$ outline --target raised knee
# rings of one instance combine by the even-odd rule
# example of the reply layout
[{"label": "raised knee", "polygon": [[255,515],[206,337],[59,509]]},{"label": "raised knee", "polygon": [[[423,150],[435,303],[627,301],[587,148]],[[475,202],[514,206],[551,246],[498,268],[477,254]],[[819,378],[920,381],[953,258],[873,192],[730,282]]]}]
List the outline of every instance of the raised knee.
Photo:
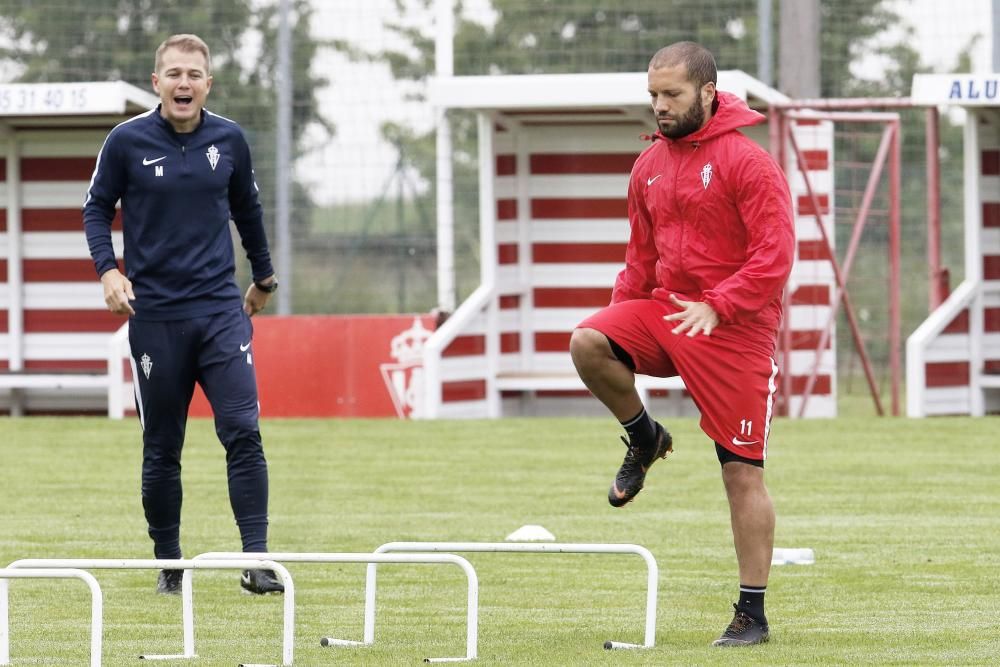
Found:
[{"label": "raised knee", "polygon": [[572,332],[570,343],[570,355],[578,364],[595,358],[607,356],[608,348],[607,338],[597,330],[588,328],[577,328]]}]

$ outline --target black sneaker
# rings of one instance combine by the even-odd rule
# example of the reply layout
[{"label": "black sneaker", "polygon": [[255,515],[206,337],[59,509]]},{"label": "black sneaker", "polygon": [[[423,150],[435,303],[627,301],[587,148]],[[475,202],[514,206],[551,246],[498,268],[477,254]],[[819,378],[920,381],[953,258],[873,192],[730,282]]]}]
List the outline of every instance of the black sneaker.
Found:
[{"label": "black sneaker", "polygon": [[258,595],[273,594],[283,594],[285,589],[283,585],[272,570],[243,570],[240,582],[242,588],[249,593]]},{"label": "black sneaker", "polygon": [[673,450],[671,436],[661,424],[655,422],[656,430],[653,447],[643,447],[638,444],[632,444],[622,435],[622,440],[628,449],[627,453],[612,486],[609,490],[608,498],[611,505],[615,507],[623,506],[632,500],[643,487],[646,474],[649,468],[657,459],[664,458]]},{"label": "black sneaker", "polygon": [[769,629],[768,625],[757,620],[737,608],[734,603],[735,614],[732,621],[722,635],[712,643],[712,646],[722,647],[735,646],[743,646],[766,643],[769,639]]},{"label": "black sneaker", "polygon": [[173,595],[177,595],[181,594],[182,579],[184,571],[175,569],[162,569],[159,574],[156,587],[156,592],[160,594]]}]

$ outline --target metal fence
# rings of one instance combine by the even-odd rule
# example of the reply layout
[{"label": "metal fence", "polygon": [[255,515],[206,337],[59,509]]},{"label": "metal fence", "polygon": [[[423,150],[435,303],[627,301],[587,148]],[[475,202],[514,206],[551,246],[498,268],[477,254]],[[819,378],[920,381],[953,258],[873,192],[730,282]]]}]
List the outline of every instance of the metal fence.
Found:
[{"label": "metal fence", "polygon": [[[277,271],[292,278],[295,313],[425,312],[436,305],[433,113],[423,96],[427,76],[433,69],[435,0],[292,0],[292,170],[280,173],[276,161],[278,0],[218,0],[166,3],[107,0],[0,0],[0,81],[73,81],[123,79],[148,90],[155,46],[170,33],[197,32],[212,46],[215,81],[208,107],[240,122],[249,134],[270,232],[274,238],[275,185],[280,178],[290,181],[291,262]],[[542,72],[642,71],[653,50],[678,39],[698,40],[716,52],[719,67],[775,77],[784,56],[777,46],[782,3],[763,0],[636,0],[624,8],[593,0],[464,0],[456,6],[455,74]],[[820,5],[821,94],[828,97],[907,95],[913,71],[990,70],[990,0],[966,0],[960,9],[928,0],[824,0]],[[476,151],[468,118],[452,117],[455,137],[455,243],[458,301],[478,283]],[[955,175],[942,184],[943,255],[956,285],[961,276],[960,118],[945,114],[942,121],[942,173]],[[923,186],[923,135],[918,114],[903,129],[904,189],[918,193]],[[924,213],[917,202],[904,208],[904,265],[918,266],[925,254]],[[881,285],[881,263],[860,260],[855,280]],[[917,306],[904,313],[904,336],[922,319],[926,311]],[[926,303],[923,274],[914,276],[913,302]],[[770,8],[770,20],[761,24],[761,9]]]}]

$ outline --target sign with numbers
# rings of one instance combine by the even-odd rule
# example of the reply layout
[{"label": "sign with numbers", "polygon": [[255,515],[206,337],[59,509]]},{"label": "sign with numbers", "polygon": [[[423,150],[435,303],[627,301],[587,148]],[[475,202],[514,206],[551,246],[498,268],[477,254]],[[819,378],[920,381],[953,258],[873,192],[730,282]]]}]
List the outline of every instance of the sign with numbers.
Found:
[{"label": "sign with numbers", "polygon": [[99,114],[120,114],[128,112],[130,108],[148,108],[155,104],[156,98],[150,94],[122,82],[100,82],[96,83],[66,83],[0,84],[0,116],[86,115]]}]

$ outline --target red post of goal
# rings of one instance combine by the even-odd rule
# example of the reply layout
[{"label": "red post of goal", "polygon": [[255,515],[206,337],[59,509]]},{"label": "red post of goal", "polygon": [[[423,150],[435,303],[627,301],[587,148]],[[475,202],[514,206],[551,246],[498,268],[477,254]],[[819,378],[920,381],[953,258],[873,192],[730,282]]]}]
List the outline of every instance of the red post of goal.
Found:
[{"label": "red post of goal", "polygon": [[[901,234],[900,191],[901,151],[899,114],[860,110],[880,106],[910,107],[908,100],[805,100],[777,105],[771,125],[772,152],[789,171],[789,178],[799,177],[802,212],[798,213],[801,226],[804,212],[815,219],[817,232],[810,243],[829,264],[833,277],[830,287],[832,296],[825,306],[825,324],[810,331],[816,341],[812,360],[806,368],[802,366],[802,351],[798,356],[799,362],[793,363],[793,350],[802,345],[804,330],[796,337],[792,335],[793,318],[786,309],[786,321],[779,341],[783,358],[783,413],[805,416],[810,397],[817,388],[825,353],[829,347],[839,309],[842,305],[860,363],[877,413],[884,414],[880,390],[848,287],[848,280],[883,172],[888,171],[887,250],[888,282],[886,289],[888,363],[890,376],[891,414],[900,415],[901,368],[900,249]],[[809,155],[799,147],[793,127],[802,122],[840,124],[879,123],[883,129],[861,202],[857,209],[850,238],[840,262],[823,213],[832,213],[834,198],[819,197],[811,181]],[[936,214],[936,162],[927,164],[929,188],[928,234],[930,238],[928,256],[931,267],[931,300],[937,298],[941,275],[945,273],[940,267],[939,220]],[[928,143],[936,146],[936,117],[928,116]],[[836,364],[831,370],[829,359],[829,354],[823,373],[836,373]],[[795,302],[786,294],[786,307],[795,308]],[[793,397],[798,401],[796,409],[789,404]]]}]

